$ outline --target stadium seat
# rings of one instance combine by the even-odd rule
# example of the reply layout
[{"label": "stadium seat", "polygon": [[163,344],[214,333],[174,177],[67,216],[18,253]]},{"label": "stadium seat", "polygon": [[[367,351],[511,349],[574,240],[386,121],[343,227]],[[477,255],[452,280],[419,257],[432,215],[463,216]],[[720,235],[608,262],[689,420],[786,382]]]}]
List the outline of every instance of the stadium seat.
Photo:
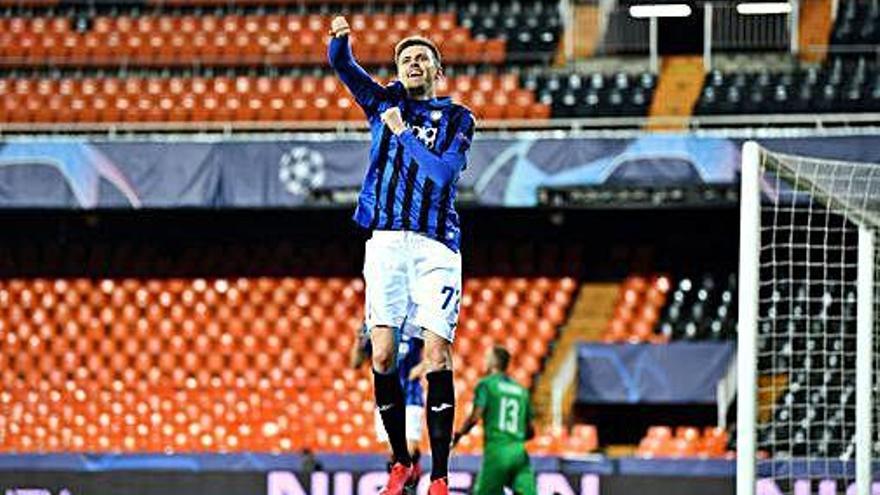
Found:
[{"label": "stadium seat", "polygon": [[603,340],[607,342],[629,342],[633,343],[646,342],[662,343],[667,340],[661,335],[655,335],[654,329],[660,310],[665,302],[669,284],[668,277],[660,275],[645,277],[633,275],[627,278],[621,286],[619,298],[616,306],[614,315],[603,336]]},{"label": "stadium seat", "polygon": [[[271,59],[274,65],[320,64],[325,58],[326,35],[330,20],[329,15],[311,14],[242,14],[234,9],[219,10],[219,15],[191,16],[172,12],[152,14],[120,12],[116,15],[99,15],[91,18],[91,30],[72,29],[70,21],[63,17],[11,17],[4,19],[9,35],[0,37],[0,51],[6,65],[28,66],[46,63],[103,66],[125,63],[141,65],[190,66],[194,64],[249,65]],[[389,46],[406,35],[435,26],[441,28],[435,32],[447,63],[502,63],[506,56],[505,40],[487,39],[481,34],[477,39],[469,29],[457,26],[454,14],[427,11],[419,14],[398,13],[388,17],[383,14],[362,14],[356,21],[378,36],[365,35],[363,41],[369,47],[362,55],[367,63],[386,63]],[[544,53],[552,52],[559,23],[557,18],[549,39],[542,42]],[[298,33],[294,44],[289,33]],[[381,44],[384,51],[380,54],[377,47]],[[522,51],[534,46],[521,46]],[[355,45],[361,42],[356,34]]]},{"label": "stadium seat", "polygon": [[[0,326],[4,340],[4,353],[0,355],[0,410],[10,419],[0,424],[0,451],[37,452],[227,452],[248,451],[293,452],[305,447],[336,452],[381,452],[372,435],[372,386],[367,370],[347,369],[347,354],[362,323],[363,281],[344,278],[261,278],[225,279],[57,279],[0,279],[0,297],[8,302]],[[477,278],[466,282],[485,301],[507,301],[485,307],[495,337],[483,334],[484,322],[463,316],[459,338],[459,407],[464,407],[473,399],[473,389],[481,374],[485,352],[493,343],[503,343],[514,351],[513,375],[528,386],[541,364],[558,325],[554,311],[546,316],[536,309],[534,322],[519,321],[509,307],[549,305],[564,315],[575,284],[568,279],[528,278],[484,280]],[[596,449],[596,431],[583,427],[548,439],[555,452],[583,453]],[[461,446],[465,451],[477,452],[482,439],[472,434]],[[463,314],[473,305],[473,298],[464,297]],[[152,85],[149,80],[137,83],[142,90]],[[303,424],[317,425],[313,431],[303,431]],[[10,404],[17,413],[8,415]]]},{"label": "stadium seat", "polygon": [[[123,120],[132,122],[229,121],[362,120],[363,113],[335,77],[329,75],[292,77],[246,76],[184,77],[173,75],[142,77],[134,76],[122,77],[18,78],[0,79],[0,94],[4,98],[2,110],[5,120],[13,122],[118,122]],[[549,109],[535,102],[533,94],[518,87],[515,79],[502,79],[494,73],[480,75],[482,85],[496,94],[489,102],[482,92],[476,90],[461,94],[463,103],[472,105],[478,118],[514,118],[523,116],[527,109],[538,118],[547,118]],[[471,88],[475,86],[471,76],[449,76],[446,87]],[[512,106],[503,88],[509,88],[517,104]]]},{"label": "stadium seat", "polygon": [[[0,20],[0,63],[12,69],[50,66],[93,79],[96,72],[102,79],[117,66],[125,66],[130,78],[141,69],[154,67],[160,73],[173,66],[186,73],[193,66],[219,69],[238,66],[245,70],[256,65],[291,68],[296,71],[324,63],[329,15],[298,7],[283,0],[253,1],[267,8],[254,11],[222,1],[204,0],[193,2],[157,2],[157,8],[145,12],[138,9],[97,10],[74,20],[50,9],[24,13],[8,10]],[[441,47],[449,74],[462,64],[500,67],[549,61],[556,50],[562,25],[556,5],[546,0],[530,0],[512,3],[507,10],[476,0],[468,0],[454,9],[427,4],[392,13],[378,12],[353,3],[351,21],[360,28],[353,38],[355,52],[368,64],[388,64],[390,45],[407,34],[430,31]],[[362,116],[345,91],[327,92],[327,99],[305,97],[301,100],[290,100],[290,92],[272,88],[272,94],[240,101],[219,92],[214,98],[197,88],[187,91],[178,85],[171,90],[175,96],[167,96],[168,87],[150,99],[130,98],[140,91],[127,91],[128,97],[103,93],[93,84],[71,88],[71,102],[57,100],[48,106],[49,91],[20,104],[8,99],[0,110],[2,121],[50,123],[232,121],[361,120]],[[582,103],[581,94],[546,92],[509,83],[518,77],[510,73],[504,75],[505,83],[481,80],[479,85],[455,85],[452,94],[470,106],[481,120],[520,119],[544,120],[551,117],[603,115],[644,115],[651,96],[649,89],[609,95],[611,104],[595,110]],[[214,5],[214,9],[197,15],[173,6],[197,5]],[[309,95],[312,88],[305,86],[294,96]],[[33,5],[52,4],[34,0]],[[206,97],[192,98],[193,92]],[[344,99],[330,98],[331,93]]]},{"label": "stadium seat", "polygon": [[873,3],[854,0],[845,0],[839,7],[840,14],[836,17],[832,32],[830,41],[832,45],[848,45],[857,50],[870,51],[865,49],[869,46],[880,43],[880,30],[878,30],[878,22],[880,22],[880,10]]},{"label": "stadium seat", "polygon": [[636,456],[646,458],[662,457],[683,458],[695,457],[704,458],[717,458],[728,457],[727,445],[728,441],[728,434],[724,429],[717,427],[706,427],[703,431],[694,427],[681,426],[676,428],[673,436],[673,429],[667,426],[651,426],[640,442],[636,452]]},{"label": "stadium seat", "polygon": [[659,323],[658,333],[666,339],[711,339],[720,340],[734,337],[736,308],[735,306],[736,280],[733,274],[723,277],[718,277],[712,274],[704,274],[699,277],[685,277],[678,281],[678,285],[672,293],[669,304],[665,309]]},{"label": "stadium seat", "polygon": [[736,282],[734,274],[722,277],[707,273],[694,278],[684,277],[679,280],[677,286],[673,288],[671,279],[667,276],[653,276],[649,278],[638,276],[630,276],[623,282],[613,316],[608,323],[602,339],[607,342],[642,342],[663,343],[672,340],[699,340],[703,339],[720,340],[733,338],[735,334],[735,300]]},{"label": "stadium seat", "polygon": [[880,109],[880,79],[877,65],[872,56],[857,55],[831,57],[821,66],[808,65],[791,70],[775,72],[769,69],[763,69],[757,72],[725,73],[717,70],[707,74],[701,96],[694,109],[695,115],[711,115],[780,113],[874,112]]},{"label": "stadium seat", "polygon": [[566,73],[547,73],[540,71],[526,73],[522,79],[522,87],[535,92],[538,101],[551,106],[553,116],[560,118],[609,117],[617,116],[622,117],[646,116],[650,107],[656,82],[655,75],[646,72],[636,75],[621,73],[607,75],[599,73],[585,74],[576,72]]},{"label": "stadium seat", "polygon": [[534,0],[514,3],[502,9],[498,3],[489,3],[472,0],[463,4],[459,17],[461,25],[474,33],[475,37],[481,38],[506,40],[509,63],[546,62],[552,59],[561,36],[562,23],[556,3],[545,0]]}]

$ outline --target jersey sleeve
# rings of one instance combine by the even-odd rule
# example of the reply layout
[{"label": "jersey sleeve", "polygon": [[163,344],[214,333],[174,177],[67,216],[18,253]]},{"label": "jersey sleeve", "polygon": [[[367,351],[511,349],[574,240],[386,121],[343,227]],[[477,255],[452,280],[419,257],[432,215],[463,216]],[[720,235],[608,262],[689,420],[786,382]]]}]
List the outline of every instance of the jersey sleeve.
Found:
[{"label": "jersey sleeve", "polygon": [[487,405],[488,401],[488,389],[487,385],[484,381],[480,381],[477,385],[475,392],[474,401],[474,406],[485,409]]},{"label": "jersey sleeve", "polygon": [[439,153],[428,149],[415,135],[411,129],[407,129],[400,134],[399,139],[404,148],[426,172],[429,178],[438,185],[443,186],[453,181],[467,165],[467,151],[469,150],[474,131],[474,122],[473,117],[469,110],[462,108],[456,118],[450,121],[451,128],[446,131],[447,138],[441,144]]},{"label": "jersey sleeve", "polygon": [[328,52],[328,58],[331,65],[338,74],[340,79],[350,91],[359,105],[364,109],[368,116],[374,116],[378,108],[379,102],[387,97],[388,89],[377,83],[356,61],[352,53],[348,35],[333,37],[329,43]]},{"label": "jersey sleeve", "polygon": [[[459,135],[461,138],[456,144],[461,147],[461,151],[465,153],[469,150],[474,136],[476,125],[475,118],[469,110],[465,110],[466,114],[460,123],[456,133],[456,139]],[[461,170],[465,170],[469,164],[466,159],[462,165]]]}]

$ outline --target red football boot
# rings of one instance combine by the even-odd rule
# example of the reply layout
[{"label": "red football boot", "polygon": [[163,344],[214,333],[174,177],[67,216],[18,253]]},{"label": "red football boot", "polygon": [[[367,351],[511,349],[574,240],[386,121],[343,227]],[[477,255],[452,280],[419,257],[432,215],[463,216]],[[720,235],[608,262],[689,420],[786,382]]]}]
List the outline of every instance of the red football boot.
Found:
[{"label": "red football boot", "polygon": [[395,463],[392,467],[389,476],[387,484],[379,493],[379,495],[402,495],[406,484],[410,477],[413,470],[413,466],[405,466],[400,463]]},{"label": "red football boot", "polygon": [[415,495],[417,491],[417,487],[421,477],[423,473],[420,463],[414,463],[411,470],[410,478],[407,480],[404,491],[405,495]]},{"label": "red football boot", "polygon": [[433,480],[430,485],[428,491],[428,495],[449,495],[449,491],[447,482],[447,478],[438,478],[440,479]]}]

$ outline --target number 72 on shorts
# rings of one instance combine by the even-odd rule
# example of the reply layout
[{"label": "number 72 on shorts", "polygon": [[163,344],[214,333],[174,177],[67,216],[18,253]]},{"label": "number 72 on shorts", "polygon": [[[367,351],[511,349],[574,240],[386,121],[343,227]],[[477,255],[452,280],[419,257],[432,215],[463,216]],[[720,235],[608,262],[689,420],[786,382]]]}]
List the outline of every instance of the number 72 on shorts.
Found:
[{"label": "number 72 on shorts", "polygon": [[444,286],[441,291],[441,293],[443,296],[443,300],[442,309],[446,310],[451,302],[453,297],[456,297],[455,304],[456,312],[460,302],[460,291],[451,286]]}]

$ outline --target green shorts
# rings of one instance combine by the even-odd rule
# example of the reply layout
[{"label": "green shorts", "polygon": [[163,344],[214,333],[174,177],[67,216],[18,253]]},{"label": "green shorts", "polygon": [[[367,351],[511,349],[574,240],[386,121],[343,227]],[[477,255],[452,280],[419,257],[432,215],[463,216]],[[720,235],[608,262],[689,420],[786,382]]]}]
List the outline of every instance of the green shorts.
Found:
[{"label": "green shorts", "polygon": [[485,449],[479,473],[475,482],[473,491],[473,495],[503,495],[504,486],[511,488],[516,495],[537,495],[535,473],[530,463],[528,455],[521,445],[502,445],[495,447],[490,447]]}]

